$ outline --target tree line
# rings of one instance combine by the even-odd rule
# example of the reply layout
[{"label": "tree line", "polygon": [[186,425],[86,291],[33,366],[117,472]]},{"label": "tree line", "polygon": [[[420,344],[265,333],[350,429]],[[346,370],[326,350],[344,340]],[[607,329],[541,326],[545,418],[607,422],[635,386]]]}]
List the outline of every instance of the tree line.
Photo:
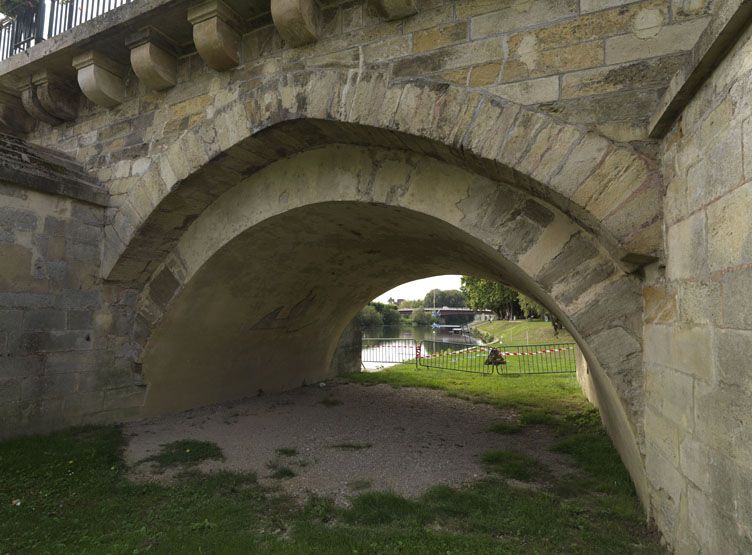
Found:
[{"label": "tree line", "polygon": [[430,325],[434,320],[431,313],[433,307],[440,308],[445,307],[460,308],[465,307],[477,310],[492,310],[498,319],[528,318],[545,318],[552,322],[555,332],[562,328],[558,319],[540,303],[516,290],[497,281],[471,276],[462,276],[460,290],[443,290],[435,289],[428,292],[422,300],[398,300],[390,298],[387,303],[372,302],[362,309],[358,316],[361,327],[370,327],[400,325],[401,319],[398,308],[409,308],[414,309],[408,321],[415,325]]}]

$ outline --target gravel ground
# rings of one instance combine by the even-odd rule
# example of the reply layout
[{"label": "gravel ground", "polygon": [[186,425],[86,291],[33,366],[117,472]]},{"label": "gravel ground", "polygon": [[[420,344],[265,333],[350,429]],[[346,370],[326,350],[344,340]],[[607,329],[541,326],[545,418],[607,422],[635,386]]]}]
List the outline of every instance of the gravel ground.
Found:
[{"label": "gravel ground", "polygon": [[[514,412],[450,397],[441,391],[412,388],[393,388],[387,385],[367,386],[343,383],[328,383],[324,386],[310,386],[281,394],[260,397],[132,423],[125,427],[129,442],[124,454],[134,480],[170,480],[174,472],[157,473],[150,463],[138,463],[159,451],[161,445],[181,439],[211,441],[221,446],[225,461],[204,461],[199,467],[203,472],[220,469],[257,472],[261,484],[278,486],[302,499],[310,493],[334,497],[339,504],[347,504],[348,497],[364,491],[385,490],[413,498],[437,484],[457,485],[483,477],[485,472],[479,461],[480,455],[489,449],[506,449],[520,451],[537,457],[556,475],[573,471],[567,458],[548,451],[554,439],[545,427],[532,426],[517,434],[502,435],[486,431],[493,423],[517,418]],[[294,470],[297,476],[287,479],[271,479],[270,460]],[[275,450],[283,448],[297,449],[295,456],[279,455]],[[533,484],[517,484],[521,487],[538,487]]]}]

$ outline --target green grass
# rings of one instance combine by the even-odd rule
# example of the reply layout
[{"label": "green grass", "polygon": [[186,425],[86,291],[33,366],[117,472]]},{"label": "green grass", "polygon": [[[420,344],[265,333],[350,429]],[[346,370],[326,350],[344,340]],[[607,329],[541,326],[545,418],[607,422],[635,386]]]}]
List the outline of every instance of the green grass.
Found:
[{"label": "green grass", "polygon": [[271,472],[268,477],[279,480],[288,479],[296,476],[297,474],[294,470],[287,466],[281,463],[277,460],[274,460],[267,462],[266,466]]},{"label": "green grass", "polygon": [[189,467],[194,466],[206,460],[223,460],[224,457],[219,446],[212,442],[189,440],[181,440],[162,445],[159,453],[145,459],[140,462],[153,462],[161,470],[176,466]]},{"label": "green grass", "polygon": [[552,325],[548,322],[537,320],[518,320],[512,321],[502,320],[480,323],[475,328],[483,333],[494,336],[497,341],[501,340],[504,345],[518,345],[572,342],[572,336],[565,330],[561,330],[558,337],[554,336]]},{"label": "green grass", "polygon": [[489,427],[488,431],[501,434],[515,434],[520,432],[524,430],[524,425],[520,422],[516,421],[510,422],[503,421],[495,424]]},{"label": "green grass", "polygon": [[119,426],[89,428],[0,442],[0,553],[101,554],[166,553],[352,554],[400,553],[407,554],[664,553],[655,536],[647,530],[631,484],[593,409],[584,401],[572,376],[530,376],[512,380],[396,367],[377,374],[352,375],[348,379],[365,383],[385,381],[396,386],[418,385],[446,390],[452,394],[519,410],[519,414],[539,411],[552,417],[545,424],[557,435],[555,450],[572,457],[580,471],[570,476],[552,478],[553,484],[539,490],[520,489],[505,483],[510,461],[488,463],[506,469],[460,488],[437,486],[413,500],[389,492],[367,491],[357,496],[358,487],[348,486],[355,495],[351,508],[338,508],[331,499],[312,496],[304,506],[280,493],[280,488],[265,489],[252,474],[182,472],[168,485],[129,482],[121,455],[125,440]]},{"label": "green grass", "polygon": [[292,457],[297,456],[298,452],[296,448],[278,448],[274,451],[278,454],[276,455],[287,457]]},{"label": "green grass", "polygon": [[542,478],[544,476],[545,468],[539,461],[527,455],[511,451],[499,450],[487,451],[482,456],[482,462],[492,471],[505,477],[525,481],[529,481]]}]

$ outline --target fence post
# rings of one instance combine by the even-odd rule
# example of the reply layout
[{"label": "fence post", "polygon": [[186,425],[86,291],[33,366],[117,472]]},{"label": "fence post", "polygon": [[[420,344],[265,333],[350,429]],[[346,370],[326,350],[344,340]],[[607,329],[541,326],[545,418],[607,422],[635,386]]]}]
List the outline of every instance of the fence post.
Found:
[{"label": "fence post", "polygon": [[415,342],[415,369],[418,370],[419,365],[419,361],[421,354],[421,349],[422,345],[420,341],[418,340],[414,340]]},{"label": "fence post", "polygon": [[35,35],[33,43],[30,41],[29,47],[44,40],[44,34],[45,12],[46,2],[43,0],[39,0],[37,6],[35,26]]}]

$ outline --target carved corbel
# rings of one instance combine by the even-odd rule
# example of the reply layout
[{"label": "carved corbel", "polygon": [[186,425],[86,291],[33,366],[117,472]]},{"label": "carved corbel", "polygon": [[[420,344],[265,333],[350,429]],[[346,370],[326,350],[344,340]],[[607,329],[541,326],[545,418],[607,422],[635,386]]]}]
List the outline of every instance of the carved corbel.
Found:
[{"label": "carved corbel", "polygon": [[79,94],[74,84],[66,78],[47,70],[43,70],[34,74],[32,78],[32,82],[36,91],[36,96],[43,109],[48,113],[57,118],[63,121],[74,121],[77,115],[79,103]]},{"label": "carved corbel", "polygon": [[292,47],[298,47],[316,41],[318,37],[317,30],[318,13],[315,0],[271,0],[271,15],[276,28],[284,40]]},{"label": "carved corbel", "polygon": [[29,81],[23,86],[21,99],[26,111],[36,119],[53,125],[57,125],[65,121],[73,121],[77,115],[78,101],[78,94],[74,87],[64,78],[48,70],[44,70],[34,74]]},{"label": "carved corbel", "polygon": [[36,121],[25,111],[19,96],[5,89],[0,89],[0,132],[16,135],[22,135],[31,132],[36,125]]},{"label": "carved corbel", "polygon": [[387,20],[394,20],[404,18],[418,13],[417,0],[377,0],[377,4],[379,9]]},{"label": "carved corbel", "polygon": [[51,125],[59,125],[63,121],[46,112],[42,107],[41,103],[37,97],[35,89],[30,80],[22,85],[21,90],[21,98],[22,104],[27,113],[31,115],[36,120],[45,122]]},{"label": "carved corbel", "polygon": [[77,71],[77,79],[80,87],[85,96],[98,105],[109,108],[119,105],[125,100],[125,88],[122,78],[125,73],[123,66],[113,61],[107,57],[95,51],[89,51],[74,58],[72,64]]},{"label": "carved corbel", "polygon": [[242,20],[239,15],[221,0],[207,0],[191,7],[188,11],[188,20],[193,26],[193,39],[197,52],[208,66],[218,71],[226,70],[238,65],[242,26]]},{"label": "carved corbel", "polygon": [[126,45],[130,50],[130,61],[135,74],[146,88],[152,90],[163,90],[173,87],[177,81],[177,49],[173,42],[153,27],[147,27],[131,35],[126,41]]}]

